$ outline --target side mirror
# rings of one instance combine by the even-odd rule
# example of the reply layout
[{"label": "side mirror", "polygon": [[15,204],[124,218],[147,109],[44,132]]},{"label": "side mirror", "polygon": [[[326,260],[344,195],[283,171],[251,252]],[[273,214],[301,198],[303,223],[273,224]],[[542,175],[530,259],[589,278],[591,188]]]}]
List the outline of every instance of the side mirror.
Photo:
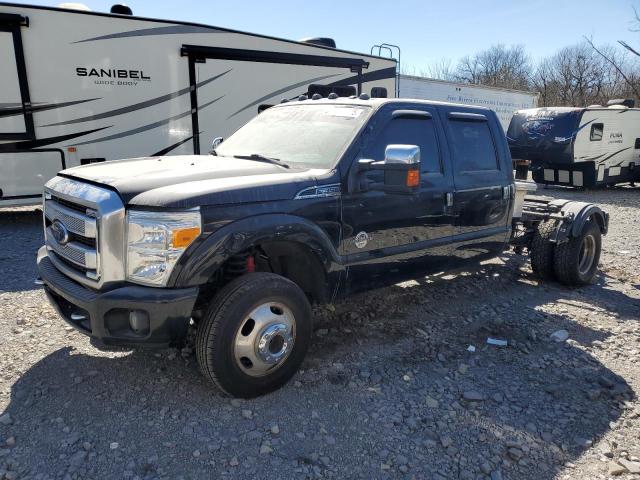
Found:
[{"label": "side mirror", "polygon": [[389,193],[396,193],[407,194],[414,193],[418,188],[420,184],[420,147],[413,145],[392,144],[387,146],[385,150],[385,159],[382,161],[377,161],[365,159],[359,160],[358,165],[359,171],[384,171],[384,179],[383,183],[368,182],[365,175],[363,178],[364,186],[361,181],[360,190],[377,190]]},{"label": "side mirror", "polygon": [[212,155],[216,155],[215,150],[223,141],[225,139],[222,137],[217,137],[215,138],[214,138],[211,145],[211,149],[209,153]]}]

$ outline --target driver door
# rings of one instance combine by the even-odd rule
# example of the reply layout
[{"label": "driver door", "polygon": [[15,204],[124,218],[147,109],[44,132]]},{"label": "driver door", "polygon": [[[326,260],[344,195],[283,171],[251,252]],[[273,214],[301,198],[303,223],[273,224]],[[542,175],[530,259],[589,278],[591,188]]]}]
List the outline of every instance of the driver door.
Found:
[{"label": "driver door", "polygon": [[[439,270],[448,257],[453,230],[453,217],[447,206],[447,198],[451,198],[453,187],[452,173],[444,156],[447,152],[439,147],[443,142],[444,136],[435,107],[420,105],[403,106],[402,110],[395,105],[389,105],[378,112],[369,124],[369,132],[363,135],[361,152],[351,168],[357,168],[358,159],[383,160],[387,145],[394,144],[418,145],[421,151],[420,184],[417,192],[410,194],[387,193],[373,190],[345,194],[342,199],[343,233],[340,249],[343,256],[347,261],[347,291],[352,292],[391,284]],[[366,172],[368,181],[382,182],[382,171]]]}]

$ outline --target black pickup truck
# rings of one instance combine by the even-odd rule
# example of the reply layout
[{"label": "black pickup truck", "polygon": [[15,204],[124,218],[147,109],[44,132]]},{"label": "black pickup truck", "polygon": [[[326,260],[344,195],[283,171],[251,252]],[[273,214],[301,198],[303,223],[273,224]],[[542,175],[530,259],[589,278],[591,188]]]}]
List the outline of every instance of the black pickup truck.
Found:
[{"label": "black pickup truck", "polygon": [[532,184],[514,182],[510,152],[498,119],[492,110],[444,103],[394,99],[338,98],[334,94],[326,99],[300,99],[267,109],[223,142],[217,139],[210,155],[138,158],[67,169],[46,184],[44,195],[45,244],[38,253],[38,268],[47,295],[62,317],[78,330],[113,345],[166,345],[183,340],[190,324],[196,327],[196,354],[203,373],[229,395],[251,398],[277,388],[291,378],[302,362],[312,335],[311,302],[328,302],[359,291],[451,269],[469,268],[510,248],[530,254],[535,273],[571,285],[588,284],[595,275],[609,216],[592,204],[525,196]]}]

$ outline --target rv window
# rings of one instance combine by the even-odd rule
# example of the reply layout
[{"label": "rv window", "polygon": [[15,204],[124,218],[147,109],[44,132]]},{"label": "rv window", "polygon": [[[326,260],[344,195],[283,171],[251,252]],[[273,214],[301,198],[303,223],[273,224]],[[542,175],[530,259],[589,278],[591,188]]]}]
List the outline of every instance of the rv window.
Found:
[{"label": "rv window", "polygon": [[422,174],[438,174],[442,172],[437,138],[433,121],[430,117],[401,117],[392,119],[384,128],[380,135],[377,135],[365,149],[363,158],[368,158],[378,160],[384,159],[386,146],[392,144],[401,144],[416,145],[420,147],[421,167]]},{"label": "rv window", "polygon": [[601,123],[597,123],[591,125],[590,140],[593,141],[601,141],[603,136],[603,124]]},{"label": "rv window", "polygon": [[635,140],[635,144],[634,148],[636,149],[640,149],[640,138],[636,138]]},{"label": "rv window", "polygon": [[493,139],[487,122],[483,121],[474,121],[456,120],[452,119],[449,123],[453,138],[453,155],[456,171],[461,172],[472,172],[479,171],[498,170],[499,166]]}]

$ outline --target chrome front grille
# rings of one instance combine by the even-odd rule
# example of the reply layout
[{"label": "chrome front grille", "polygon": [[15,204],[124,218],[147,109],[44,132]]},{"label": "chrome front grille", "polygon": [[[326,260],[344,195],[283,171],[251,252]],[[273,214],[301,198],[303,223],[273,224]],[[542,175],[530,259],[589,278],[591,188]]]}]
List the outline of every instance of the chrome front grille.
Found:
[{"label": "chrome front grille", "polygon": [[97,230],[96,213],[94,210],[83,208],[84,214],[77,210],[64,205],[69,202],[62,202],[57,198],[53,196],[45,202],[45,213],[48,219],[52,221],[57,220],[61,221],[66,227],[71,232],[81,236],[95,239]]},{"label": "chrome front grille", "polygon": [[[70,268],[74,268],[81,274],[92,280],[98,280],[100,276],[96,211],[81,205],[70,204],[70,202],[56,197],[54,193],[50,193],[45,196],[44,205],[45,229],[45,238],[47,247],[57,255]],[[53,222],[59,222],[68,233],[68,238],[63,242],[58,241],[52,231]]]},{"label": "chrome front grille", "polygon": [[100,288],[107,283],[124,280],[124,206],[116,193],[110,190],[62,177],[56,177],[46,184],[44,199],[44,215],[45,241],[51,260],[60,271],[70,277],[93,288]]},{"label": "chrome front grille", "polygon": [[61,256],[65,260],[69,261],[74,264],[79,266],[88,271],[93,271],[91,276],[97,278],[99,274],[98,269],[98,255],[97,250],[85,246],[80,243],[73,242],[63,245],[58,244],[55,239],[47,241],[47,245],[57,254]]}]

